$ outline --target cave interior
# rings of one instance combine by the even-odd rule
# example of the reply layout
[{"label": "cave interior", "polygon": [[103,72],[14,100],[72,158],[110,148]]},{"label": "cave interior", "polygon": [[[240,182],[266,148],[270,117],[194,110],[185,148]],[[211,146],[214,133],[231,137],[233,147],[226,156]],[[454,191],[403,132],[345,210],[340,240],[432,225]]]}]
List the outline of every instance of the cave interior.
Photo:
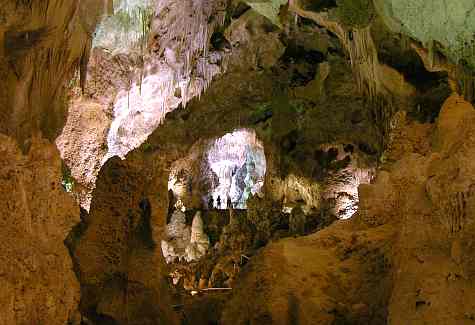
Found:
[{"label": "cave interior", "polygon": [[401,325],[406,324],[475,325],[475,0],[154,0],[4,0],[0,2],[0,276],[0,325]]}]

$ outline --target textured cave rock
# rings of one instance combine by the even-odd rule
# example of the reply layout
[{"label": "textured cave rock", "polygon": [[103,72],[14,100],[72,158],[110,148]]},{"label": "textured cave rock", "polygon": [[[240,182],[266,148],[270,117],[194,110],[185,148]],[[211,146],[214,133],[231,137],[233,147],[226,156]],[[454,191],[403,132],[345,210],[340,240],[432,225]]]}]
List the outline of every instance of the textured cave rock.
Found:
[{"label": "textured cave rock", "polygon": [[110,317],[120,324],[131,324],[158,323],[175,324],[176,319],[172,312],[167,284],[164,278],[165,263],[161,253],[160,244],[165,224],[168,207],[167,186],[168,175],[159,161],[151,159],[141,152],[132,152],[124,162],[118,158],[110,159],[100,172],[89,213],[83,221],[84,229],[77,237],[71,247],[73,257],[81,287],[81,312],[90,319],[97,322],[103,317]]},{"label": "textured cave rock", "polygon": [[196,212],[192,221],[191,227],[186,226],[186,217],[184,213],[179,210],[176,210],[171,217],[170,223],[167,224],[167,228],[164,239],[161,243],[162,253],[167,263],[186,261],[187,262],[197,261],[205,255],[209,247],[210,243],[208,236],[205,232],[203,222],[200,211]]},{"label": "textured cave rock", "polygon": [[170,263],[177,259],[179,260],[184,259],[185,254],[185,250],[187,246],[190,242],[191,233],[190,232],[190,227],[186,227],[186,217],[184,213],[180,210],[176,210],[171,216],[170,221],[167,225],[166,238],[161,243],[162,253],[167,263]]},{"label": "textured cave rock", "polygon": [[356,324],[381,324],[385,322],[385,304],[388,299],[390,290],[388,269],[385,265],[386,254],[385,243],[392,233],[390,228],[368,231],[352,232],[343,222],[310,236],[284,239],[269,245],[247,266],[247,270],[236,280],[238,284],[231,300],[226,304],[221,320],[221,324],[333,324],[337,322]]},{"label": "textured cave rock", "polygon": [[71,92],[72,102],[69,108],[68,118],[60,136],[56,139],[56,143],[61,153],[62,158],[71,170],[75,183],[73,192],[79,202],[84,209],[88,210],[91,202],[91,194],[95,186],[96,179],[100,169],[106,160],[108,151],[107,138],[113,119],[113,107],[118,93],[130,91],[131,81],[140,65],[140,60],[137,55],[113,54],[102,48],[94,48],[91,52],[91,57],[87,67],[87,80],[82,90],[79,84],[75,83]]},{"label": "textured cave rock", "polygon": [[186,247],[185,251],[187,255],[186,258],[187,262],[194,261],[192,260],[197,260],[204,256],[209,247],[209,239],[205,232],[204,233],[204,228],[203,221],[201,217],[201,213],[198,211],[195,215],[192,222],[190,244]]},{"label": "textured cave rock", "polygon": [[79,284],[73,270],[73,264],[64,241],[73,227],[79,220],[79,208],[64,191],[61,186],[62,166],[59,153],[53,143],[66,120],[68,89],[68,81],[88,58],[92,33],[103,12],[103,1],[92,0],[77,2],[49,1],[3,1],[0,10],[0,107],[0,145],[2,156],[0,171],[2,181],[0,182],[2,214],[1,287],[1,301],[0,324],[78,324],[81,317],[77,311],[80,297]]},{"label": "textured cave rock", "polygon": [[[149,161],[162,157],[168,160],[169,165],[178,158],[185,156],[188,149],[200,139],[212,139],[232,130],[236,127],[236,121],[240,120],[244,123],[254,123],[250,117],[254,112],[250,110],[242,110],[243,100],[248,100],[250,85],[252,85],[253,99],[257,101],[270,101],[272,92],[270,86],[274,83],[270,82],[274,75],[257,71],[249,76],[249,72],[241,73],[235,70],[209,90],[200,101],[192,102],[188,109],[173,112],[161,127],[157,129],[149,140],[147,145],[138,150],[147,153]],[[241,258],[240,254],[245,253],[249,244],[259,246],[270,238],[265,225],[267,221],[264,219],[256,219],[256,223],[261,224],[259,220],[263,220],[261,229],[262,238],[253,243],[253,232],[245,229],[251,227],[245,223],[231,223],[222,234],[224,244],[221,249],[221,260],[216,264],[210,264],[206,269],[209,273],[203,277],[203,283],[207,280],[209,286],[231,285],[235,279],[239,269],[233,268],[233,263],[240,263]],[[192,288],[198,287],[198,279],[191,277],[186,279],[186,287]],[[116,204],[112,197],[107,199],[102,194],[97,197],[97,202],[104,202],[109,201],[110,209]],[[131,176],[126,178],[137,183],[142,182],[141,177],[133,177],[133,171]],[[271,218],[278,217],[281,207],[277,205]],[[84,241],[94,246],[98,237]],[[98,303],[98,308],[106,303],[111,298],[105,297],[102,303]],[[159,268],[159,276],[164,276],[166,272],[164,268]],[[163,224],[167,218],[163,214],[159,222]],[[96,216],[95,208],[91,207],[91,216]],[[167,192],[162,190],[162,196],[168,197]],[[124,163],[127,167],[130,153]],[[238,99],[234,101],[228,100],[233,96]],[[104,270],[98,270],[100,278]],[[309,125],[308,130],[316,128]],[[160,248],[155,248],[160,255]],[[117,164],[120,160],[114,159]],[[134,202],[131,206],[137,206]],[[82,259],[78,259],[80,265]],[[227,85],[233,84],[232,88]],[[158,240],[162,239],[157,235]],[[165,177],[166,182],[169,177]],[[344,86],[348,86],[350,82]]]},{"label": "textured cave rock", "polygon": [[[332,324],[336,322],[349,322],[353,324],[392,324],[415,323],[452,324],[471,323],[473,298],[472,281],[473,259],[470,252],[473,234],[473,201],[472,192],[473,164],[467,162],[473,151],[473,106],[454,94],[445,103],[436,126],[418,124],[407,120],[401,123],[387,153],[394,160],[385,163],[385,170],[379,171],[375,184],[359,186],[361,209],[351,221],[340,221],[308,237],[286,239],[267,246],[249,266],[249,270],[238,278],[239,287],[225,308],[221,320],[223,324],[267,323]],[[431,143],[429,134],[433,134],[439,140]]]},{"label": "textured cave rock", "polygon": [[[201,140],[194,144],[186,156],[173,162],[170,175],[169,186],[176,198],[182,201],[187,208],[198,208],[209,207],[211,199],[215,208],[223,209],[227,208],[227,198],[232,207],[242,209],[246,207],[246,202],[249,197],[258,193],[262,188],[266,167],[264,149],[262,144],[257,137],[255,131],[251,129],[239,129],[226,134],[222,137],[206,141]],[[216,204],[219,196],[221,205]]]},{"label": "textured cave rock", "polygon": [[[459,2],[447,3],[443,1],[436,1],[429,3],[423,1],[413,0],[396,1],[388,0],[378,0],[376,8],[380,10],[380,14],[386,21],[389,27],[398,32],[401,31],[419,40],[429,48],[433,46],[428,43],[435,41],[439,43],[444,47],[440,49],[446,51],[452,62],[457,64],[460,59],[465,59],[473,66],[475,58],[471,49],[474,45],[472,40],[474,30],[475,32],[473,5],[471,8],[469,2]],[[438,28],[442,21],[444,25],[443,28]],[[423,20],[418,18],[422,16]],[[414,15],[417,11],[418,15]]]},{"label": "textured cave rock", "polygon": [[[80,146],[71,145],[75,136],[65,129],[58,144],[64,158],[78,184],[76,192],[83,208],[88,209],[97,174],[102,165],[112,156],[117,155],[123,158],[129,151],[143,143],[164,119],[167,113],[188,102],[207,88],[214,77],[223,72],[228,64],[243,70],[247,68],[254,69],[269,68],[276,64],[284,49],[279,39],[279,32],[275,30],[268,31],[268,26],[272,24],[256,13],[248,11],[227,27],[224,32],[227,40],[235,49],[231,54],[225,49],[207,50],[213,30],[220,24],[219,19],[212,19],[208,27],[204,22],[205,16],[210,15],[215,11],[221,12],[223,4],[216,4],[208,8],[202,8],[204,17],[192,22],[195,29],[204,26],[206,35],[197,34],[186,42],[195,44],[191,50],[176,40],[176,36],[184,32],[180,27],[167,28],[168,22],[177,21],[187,25],[183,10],[191,10],[187,4],[177,4],[171,1],[160,3],[160,10],[168,13],[169,17],[161,21],[157,19],[152,23],[150,48],[154,48],[154,42],[160,43],[157,53],[146,54],[141,58],[134,52],[127,55],[119,52],[108,53],[111,49],[96,48],[92,50],[92,58],[88,68],[88,79],[85,85],[85,91],[102,109],[109,121],[106,140],[100,130],[89,135],[101,144],[88,145],[86,141],[82,141]],[[71,105],[70,110],[81,116],[81,105]],[[87,161],[83,161],[78,155],[85,150],[91,153]],[[187,64],[187,55],[196,56],[197,63],[193,65]],[[205,57],[200,54],[203,46],[206,50]],[[102,73],[105,69],[108,71],[106,81]],[[175,48],[178,52],[174,54],[166,51]],[[76,124],[76,119],[70,117],[70,124]],[[97,150],[101,152],[91,154]]]},{"label": "textured cave rock", "polygon": [[284,5],[288,2],[284,0],[249,0],[245,2],[252,8],[260,14],[264,16],[270,20],[274,24],[278,26],[282,26],[282,23],[280,21],[279,16],[281,8]]},{"label": "textured cave rock", "polygon": [[1,227],[2,248],[0,252],[0,281],[2,287],[0,291],[0,324],[31,324],[35,323],[62,324],[75,319],[79,300],[79,284],[72,270],[72,263],[68,251],[63,242],[73,226],[79,221],[79,209],[72,199],[61,187],[61,162],[56,147],[45,139],[33,138],[28,154],[24,155],[14,140],[4,135],[0,135],[0,151],[3,157],[0,168],[2,198],[0,204],[2,208]]},{"label": "textured cave rock", "polygon": [[[48,1],[8,1],[0,9],[0,147],[1,233],[0,268],[0,324],[177,324],[185,322],[196,324],[471,324],[474,320],[473,260],[475,120],[473,101],[473,9],[468,2],[366,0],[350,1],[275,0],[219,1],[82,1],[75,3]],[[230,147],[241,158],[234,181],[242,187],[235,193],[240,203],[248,197],[247,210],[207,210],[204,196],[212,190],[228,194],[230,168],[211,166],[220,159],[231,159]],[[232,144],[208,157],[209,145],[234,130],[250,129],[259,153]],[[60,187],[68,173],[59,156],[71,170],[73,194],[84,210]],[[262,180],[263,161],[266,169],[262,191],[252,191]],[[260,175],[250,175],[251,164],[260,166]],[[188,210],[172,212],[176,200]],[[219,175],[227,179],[223,188]]]},{"label": "textured cave rock", "polygon": [[[472,133],[473,107],[460,97],[453,95],[444,104],[436,126],[433,130],[438,141],[432,144],[432,150],[423,155],[419,153],[405,154],[393,168],[388,184],[396,189],[396,199],[392,201],[402,213],[398,216],[405,225],[396,244],[396,267],[403,271],[396,273],[395,284],[389,308],[389,320],[393,323],[426,320],[435,323],[446,323],[450,324],[469,322],[471,318],[471,303],[474,292],[468,288],[473,280],[470,276],[473,262],[468,250],[470,246],[473,220],[472,198],[470,188],[473,176],[473,164],[466,162],[473,153],[474,146]],[[407,295],[407,288],[412,285],[416,288],[411,295]],[[400,299],[405,294],[407,299]],[[409,314],[402,310],[410,310]],[[398,191],[402,186],[404,190]]]},{"label": "textured cave rock", "polygon": [[[57,136],[65,120],[65,114],[67,110],[66,103],[65,83],[74,73],[80,60],[87,60],[90,47],[90,34],[101,15],[100,1],[91,0],[76,4],[68,4],[52,0],[50,1],[19,4],[9,1],[2,8],[2,50],[2,80],[3,84],[1,96],[3,110],[1,129],[2,133],[14,136],[21,144],[33,134],[41,131],[43,135],[51,141]],[[83,10],[86,6],[89,11],[87,16]]]},{"label": "textured cave rock", "polygon": [[108,15],[100,23],[96,28],[93,43],[94,48],[105,48],[111,50],[113,54],[121,53],[126,54],[143,52],[148,39],[148,32],[150,19],[153,14],[153,9],[154,1],[148,0],[105,0],[106,11]]},{"label": "textured cave rock", "polygon": [[379,96],[386,97],[391,94],[402,99],[410,96],[414,91],[413,87],[395,70],[379,62],[377,51],[370,30],[372,25],[361,26],[354,28],[349,28],[337,17],[328,12],[318,12],[306,8],[302,0],[293,0],[289,5],[291,10],[302,16],[313,20],[320,25],[325,27],[336,35],[349,55],[354,75],[360,89],[373,98]]},{"label": "textured cave rock", "polygon": [[[160,19],[152,19],[149,46],[153,53],[147,54],[136,45],[129,45],[142,62],[129,66],[135,72],[129,78],[130,85],[123,87],[114,87],[114,103],[107,143],[100,146],[108,150],[107,156],[95,155],[94,169],[91,173],[85,163],[66,162],[76,176],[87,172],[88,176],[77,179],[82,206],[87,208],[97,171],[106,159],[116,154],[122,157],[130,150],[140,145],[163,120],[166,113],[187,102],[207,88],[211,79],[224,71],[227,65],[265,69],[275,66],[284,49],[280,36],[283,31],[276,26],[272,27],[272,22],[276,23],[276,15],[280,12],[278,20],[283,22],[287,31],[293,19],[286,16],[286,6],[278,1],[248,1],[252,8],[226,26],[222,38],[233,50],[204,51],[206,55],[198,59],[198,66],[186,68],[184,53],[196,53],[200,47],[207,49],[213,30],[219,29],[224,8],[230,8],[226,2],[202,5],[194,4],[201,13],[198,18],[186,21],[184,13],[191,9],[189,2],[178,4],[172,1],[163,1],[154,9],[163,14]],[[352,68],[360,89],[372,97],[380,97],[383,104],[374,111],[382,128],[387,128],[394,111],[391,102],[405,101],[414,94],[415,90],[407,81],[404,75],[378,58],[377,45],[374,41],[374,34],[378,34],[380,26],[376,26],[375,12],[371,13],[370,25],[359,23],[353,26],[345,21],[345,13],[361,11],[366,1],[359,1],[356,10],[343,0],[335,5],[319,5],[302,1],[292,1],[289,9],[302,16],[313,20],[336,35],[349,55]],[[107,20],[113,24],[105,22],[101,28],[119,33],[116,39],[135,41],[143,37],[137,37],[136,25],[124,30],[112,26],[119,23],[120,13],[125,12],[140,24],[142,12],[153,9],[154,5],[146,1],[132,2],[123,1],[116,3],[116,15]],[[316,72],[314,81],[295,90],[295,95],[300,98],[314,101],[325,96],[323,85],[329,72],[328,63],[322,62]],[[181,23],[193,29],[197,26],[205,26],[203,35],[196,33],[195,41],[189,39],[183,44],[174,44],[173,37],[183,32],[175,26]],[[451,80],[470,80],[469,74],[460,77],[459,69],[453,68]],[[387,1],[376,6],[377,12],[385,19],[387,10],[382,10],[380,6],[392,6]],[[216,16],[207,26],[199,17],[212,14]],[[199,76],[196,81],[185,82],[190,71]],[[102,46],[113,50],[117,47],[106,42]],[[129,32],[136,36],[121,37]],[[394,37],[396,30],[389,25]],[[104,39],[102,31],[97,39]],[[165,28],[171,22],[176,25]],[[266,17],[258,18],[258,13]],[[296,34],[301,35],[301,31],[297,30]],[[197,43],[190,47],[188,43]]]},{"label": "textured cave rock", "polygon": [[229,206],[239,209],[246,208],[246,202],[248,198],[261,192],[266,166],[264,148],[262,144],[257,137],[255,131],[251,130],[241,129],[227,134],[213,142],[207,152],[207,163],[212,172],[218,177],[218,183],[216,187],[208,189],[212,195],[216,208],[217,206],[217,198],[220,197],[221,205],[217,208],[225,208],[228,204],[227,200],[230,199]]},{"label": "textured cave rock", "polygon": [[[374,5],[387,27],[393,32],[403,34],[417,40],[419,44],[415,45],[418,53],[423,59],[428,70],[441,70],[447,72],[453,89],[470,101],[474,99],[474,92],[473,69],[475,60],[474,51],[474,40],[473,33],[475,29],[473,22],[473,5],[468,2],[446,3],[442,1],[428,2],[413,0],[403,1],[377,0]],[[414,15],[415,11],[419,15]],[[422,15],[423,19],[419,19]]]},{"label": "textured cave rock", "polygon": [[150,22],[150,44],[152,51],[144,60],[144,71],[134,80],[130,92],[123,92],[119,93],[114,105],[114,118],[107,138],[108,150],[107,158],[117,155],[123,157],[131,150],[143,143],[152,132],[163,120],[166,114],[181,105],[185,106],[190,99],[201,94],[209,85],[212,79],[223,71],[223,51],[208,51],[211,37],[214,29],[223,24],[227,1],[176,1],[169,0],[156,3],[154,9],[156,15]]}]

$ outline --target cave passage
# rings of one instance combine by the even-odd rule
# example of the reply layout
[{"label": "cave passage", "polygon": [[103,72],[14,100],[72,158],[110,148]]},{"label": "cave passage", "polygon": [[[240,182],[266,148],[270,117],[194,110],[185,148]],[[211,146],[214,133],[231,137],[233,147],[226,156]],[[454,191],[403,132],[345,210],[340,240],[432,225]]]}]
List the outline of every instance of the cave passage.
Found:
[{"label": "cave passage", "polygon": [[230,205],[236,209],[246,209],[248,198],[260,192],[263,185],[266,168],[266,163],[263,145],[257,138],[254,131],[244,129],[229,133],[218,139],[211,145],[207,153],[207,162],[213,173],[217,176],[218,180],[217,186],[211,189],[207,196],[207,200],[214,208],[221,209],[225,209],[229,206],[227,202],[230,201]]},{"label": "cave passage", "polygon": [[257,139],[255,131],[247,129],[238,129],[219,138],[207,142],[192,149],[189,156],[176,162],[172,168],[169,178],[168,187],[173,195],[171,199],[172,205],[180,209],[187,208],[228,209],[226,208],[246,209],[246,202],[251,196],[259,194],[263,186],[266,169],[266,162],[263,144]]},{"label": "cave passage", "polygon": [[326,325],[475,324],[475,0],[82,0],[9,0],[0,2],[0,26],[0,325]]}]

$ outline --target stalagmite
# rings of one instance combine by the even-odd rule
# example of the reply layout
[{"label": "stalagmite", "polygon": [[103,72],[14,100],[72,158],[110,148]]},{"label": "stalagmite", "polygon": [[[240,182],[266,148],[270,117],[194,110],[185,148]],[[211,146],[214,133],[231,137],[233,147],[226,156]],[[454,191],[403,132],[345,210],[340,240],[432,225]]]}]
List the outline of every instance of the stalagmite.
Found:
[{"label": "stalagmite", "polygon": [[188,263],[194,260],[198,260],[205,255],[209,247],[209,239],[204,230],[203,222],[201,216],[201,212],[198,211],[195,215],[192,222],[191,235],[190,244],[186,247],[185,252],[186,254],[185,259]]},{"label": "stalagmite", "polygon": [[190,228],[186,224],[186,217],[184,213],[180,210],[176,210],[173,214],[171,218],[170,222],[167,226],[165,236],[166,234],[166,239],[162,240],[161,244],[162,252],[168,264],[176,260],[181,260],[185,258],[185,248],[189,245],[191,233],[190,232]]}]

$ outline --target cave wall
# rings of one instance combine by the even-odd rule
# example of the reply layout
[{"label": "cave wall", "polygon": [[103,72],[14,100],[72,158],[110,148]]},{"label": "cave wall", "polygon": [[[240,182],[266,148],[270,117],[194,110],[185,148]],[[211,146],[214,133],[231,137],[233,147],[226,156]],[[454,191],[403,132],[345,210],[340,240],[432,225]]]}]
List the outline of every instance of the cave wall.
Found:
[{"label": "cave wall", "polygon": [[62,163],[58,151],[53,142],[63,126],[67,109],[67,83],[82,63],[87,62],[91,35],[102,14],[102,1],[91,0],[72,3],[63,1],[50,0],[46,1],[3,1],[0,10],[0,104],[0,146],[3,158],[0,169],[2,182],[0,182],[2,215],[1,283],[2,281],[0,324],[64,324],[68,322],[79,325],[80,317],[77,310],[79,299],[79,285],[73,271],[73,265],[68,251],[63,242],[73,227],[79,220],[79,208],[64,191],[61,185],[62,173]]},{"label": "cave wall", "polygon": [[[404,141],[407,148],[414,147],[418,152],[403,155],[390,171],[390,175],[380,175],[384,191],[394,193],[395,197],[386,199],[386,205],[396,207],[396,218],[400,223],[399,234],[394,246],[394,286],[389,307],[389,322],[393,324],[424,321],[436,324],[460,324],[473,322],[473,258],[471,252],[473,237],[474,200],[472,192],[474,172],[471,160],[475,150],[473,122],[474,116],[474,107],[457,95],[453,95],[444,103],[438,120],[432,132],[433,139],[429,152],[425,152],[416,144],[424,134],[424,128],[417,132],[418,136],[409,137],[412,141]],[[384,196],[380,194],[370,200],[382,201]],[[388,218],[391,214],[387,207],[384,213]],[[379,213],[372,211],[368,215],[374,217]]]},{"label": "cave wall", "polygon": [[[162,126],[156,130],[142,146],[128,154],[124,161],[116,157],[109,160],[99,172],[89,214],[85,214],[82,225],[75,234],[72,247],[75,265],[82,290],[81,312],[93,321],[112,320],[123,323],[127,320],[125,297],[128,297],[129,314],[128,320],[136,323],[165,321],[171,324],[175,321],[169,309],[172,304],[167,297],[168,289],[164,278],[168,275],[159,246],[168,210],[168,174],[172,163],[178,159],[184,157],[194,143],[200,140],[211,139],[234,130],[237,120],[242,119],[242,125],[247,124],[249,111],[241,109],[252,88],[253,101],[269,100],[272,93],[272,84],[273,74],[269,72],[261,74],[256,71],[249,72],[249,65],[236,66],[234,73],[224,76],[226,82],[216,83],[203,97],[200,101],[194,99],[187,109],[181,109],[168,113],[167,118]],[[150,202],[151,216],[149,223],[152,233],[153,247],[146,246],[134,232],[141,220],[141,202],[146,198]],[[144,296],[149,297],[154,306],[142,300]],[[264,17],[257,20],[262,24]],[[239,101],[229,100],[236,97]],[[126,240],[127,232],[131,236]]]},{"label": "cave wall", "polygon": [[81,311],[87,317],[97,322],[104,318],[110,318],[121,324],[130,324],[159,323],[174,324],[165,276],[166,269],[160,248],[160,244],[168,210],[168,173],[160,161],[152,159],[151,155],[138,151],[130,154],[126,161],[115,158],[108,161],[100,172],[89,214],[84,218],[81,231],[77,232],[72,245],[73,256],[82,290]]},{"label": "cave wall", "polygon": [[389,158],[381,165],[374,183],[359,186],[360,209],[350,221],[337,221],[323,230],[305,237],[284,239],[266,246],[253,260],[237,280],[239,284],[224,310],[221,320],[223,324],[259,324],[263,322],[270,324],[329,324],[340,323],[363,324],[417,324],[421,323],[440,324],[471,324],[473,320],[473,259],[472,255],[473,231],[473,165],[470,161],[475,147],[473,132],[474,107],[460,96],[454,94],[446,100],[436,124],[421,124],[404,118],[394,132],[394,136],[385,154]]},{"label": "cave wall", "polygon": [[68,320],[77,321],[77,307],[80,295],[78,282],[72,269],[72,263],[68,251],[63,242],[72,228],[79,220],[79,209],[73,200],[61,187],[61,162],[56,147],[47,140],[39,138],[33,138],[28,154],[23,154],[15,141],[4,135],[0,135],[0,151],[3,157],[0,165],[1,195],[0,205],[2,209],[1,226],[2,249],[0,253],[1,295],[0,324],[65,324]]},{"label": "cave wall", "polygon": [[[119,89],[128,90],[131,78],[126,70],[139,63],[97,52],[98,63],[89,70],[100,83],[105,62],[120,61],[113,72],[116,85],[84,88],[88,99],[75,98],[66,135],[79,138],[77,142],[60,139],[60,146],[73,146],[62,156],[77,169],[74,176],[85,185],[87,195],[100,175],[89,215],[84,212],[82,223],[70,232],[79,219],[79,208],[61,189],[61,160],[53,142],[64,124],[71,79],[79,67],[79,80],[83,86],[94,27],[108,5],[103,1],[90,0],[73,3],[51,0],[7,2],[0,9],[0,107],[0,149],[4,158],[0,166],[3,215],[0,279],[2,285],[0,321],[6,324],[51,324],[78,323],[79,285],[73,274],[74,267],[82,287],[81,312],[95,322],[175,322],[164,278],[167,269],[157,247],[166,220],[168,167],[198,140],[212,138],[244,126],[255,128],[268,147],[268,188],[276,185],[272,178],[283,178],[298,170],[302,179],[318,180],[319,175],[307,174],[320,161],[313,150],[351,143],[366,155],[376,157],[388,144],[386,172],[380,172],[376,184],[360,187],[363,208],[353,222],[341,223],[308,238],[282,241],[263,251],[255,273],[244,274],[242,289],[260,286],[255,307],[244,306],[245,313],[235,315],[239,302],[225,313],[224,320],[260,323],[268,321],[303,323],[344,321],[379,324],[383,319],[395,324],[429,321],[436,324],[456,324],[473,321],[472,263],[473,199],[471,158],[473,149],[473,107],[455,95],[448,100],[435,127],[407,123],[399,130],[385,130],[395,111],[386,103],[361,111],[364,103],[358,91],[390,101],[397,97],[406,109],[405,99],[414,95],[414,88],[394,69],[379,62],[369,26],[348,26],[312,10],[307,1],[293,1],[290,8],[335,33],[349,57],[354,80],[342,55],[326,57],[329,45],[322,47],[323,38],[316,43],[322,58],[312,62],[316,70],[285,62],[288,43],[281,31],[254,11],[248,11],[222,32],[232,49],[228,74],[220,76],[201,100],[191,100],[189,108],[168,113],[165,123],[151,135],[142,148],[129,154],[125,161],[113,158],[98,175],[107,147],[102,146],[109,128],[112,98]],[[96,156],[97,161],[75,161],[85,142],[88,154]],[[264,278],[257,278],[262,266],[281,287],[276,289]],[[426,66],[432,67],[432,52],[416,47]],[[293,71],[315,74],[307,80],[293,80]],[[93,120],[100,130],[91,136],[92,124],[80,130],[74,128]],[[313,261],[316,254],[326,263],[307,264],[295,251]],[[295,280],[290,269],[301,265],[303,277]],[[68,244],[74,253],[72,262],[63,243],[68,234]],[[271,20],[278,25],[276,6],[271,6]],[[381,144],[381,127],[389,142]],[[283,190],[272,196],[275,201],[281,200]],[[314,290],[305,291],[309,277]],[[381,296],[376,281],[384,281]],[[187,94],[180,94],[180,100],[188,102]],[[274,262],[280,272],[273,276]],[[390,138],[390,131],[401,132]],[[209,86],[200,84],[198,92]],[[302,159],[311,155],[310,163]]]},{"label": "cave wall", "polygon": [[98,173],[103,164],[108,151],[107,142],[107,137],[113,118],[113,105],[119,91],[126,91],[130,88],[133,75],[139,64],[138,58],[131,55],[119,54],[114,55],[103,48],[93,48],[87,68],[87,80],[81,85],[79,77],[77,73],[71,81],[70,96],[67,120],[61,133],[56,139],[56,144],[65,163],[71,171],[74,181],[72,192],[83,209],[89,210],[93,191]]},{"label": "cave wall", "polygon": [[[9,1],[2,8],[2,27],[3,53],[1,57],[2,63],[2,91],[1,98],[3,106],[1,132],[16,137],[21,145],[34,133],[40,132],[52,142],[58,134],[65,121],[66,107],[66,95],[64,91],[65,82],[70,79],[81,62],[87,61],[92,33],[101,14],[101,1],[90,0],[77,4],[69,4],[59,1],[51,0],[49,1],[13,2]],[[88,13],[84,12],[87,6]]]}]

